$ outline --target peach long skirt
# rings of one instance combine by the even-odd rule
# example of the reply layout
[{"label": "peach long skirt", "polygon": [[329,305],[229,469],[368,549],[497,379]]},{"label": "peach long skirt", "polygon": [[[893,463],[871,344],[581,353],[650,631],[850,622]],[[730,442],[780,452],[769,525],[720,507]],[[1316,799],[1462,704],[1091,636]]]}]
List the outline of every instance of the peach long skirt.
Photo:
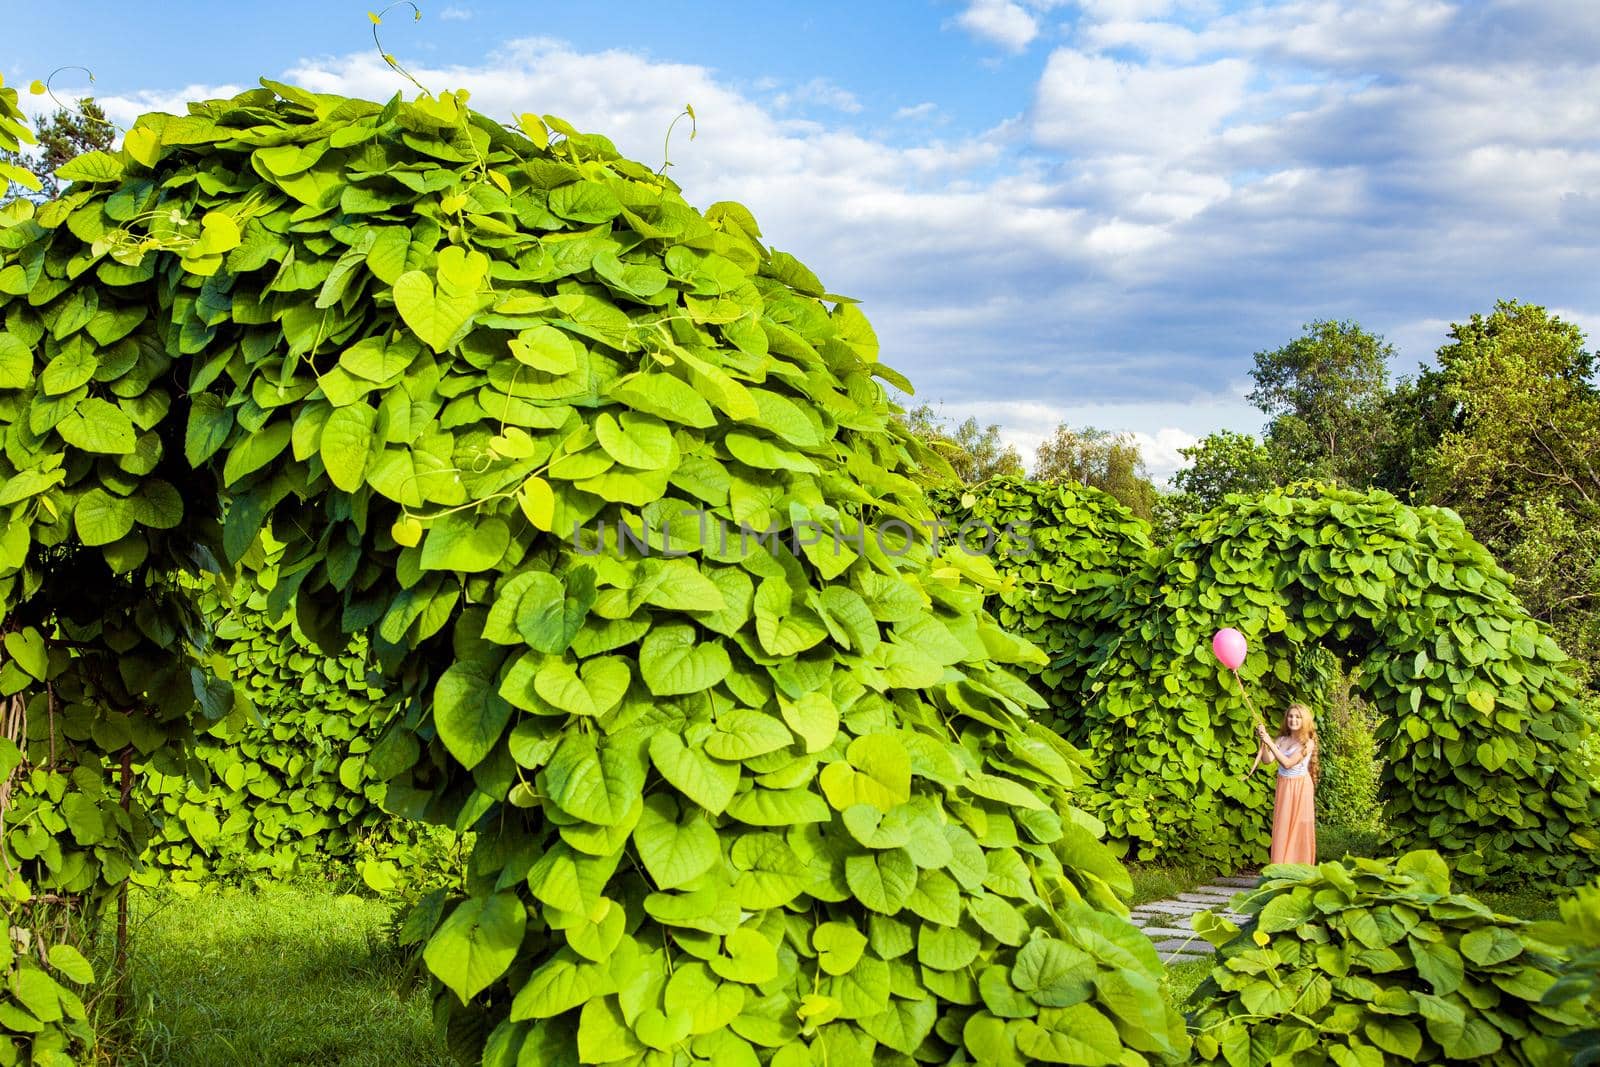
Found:
[{"label": "peach long skirt", "polygon": [[1276,796],[1271,839],[1271,863],[1316,864],[1315,802],[1314,797],[1315,786],[1309,774],[1291,777],[1277,777]]}]

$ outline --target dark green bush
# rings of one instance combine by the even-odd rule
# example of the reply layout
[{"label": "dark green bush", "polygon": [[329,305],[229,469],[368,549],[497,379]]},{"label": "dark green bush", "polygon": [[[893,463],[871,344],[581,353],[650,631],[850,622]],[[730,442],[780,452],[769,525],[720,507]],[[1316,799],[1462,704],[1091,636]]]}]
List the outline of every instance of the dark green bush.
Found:
[{"label": "dark green bush", "polygon": [[1581,1001],[1586,1020],[1578,1031],[1563,1038],[1563,1046],[1573,1057],[1573,1067],[1590,1067],[1600,1063],[1600,882],[1578,890],[1574,896],[1560,903],[1560,921],[1543,924],[1538,928],[1542,936],[1566,949],[1566,959],[1557,982],[1546,991],[1542,1002],[1555,1006],[1575,999]]},{"label": "dark green bush", "polygon": [[1214,969],[1193,995],[1190,1020],[1198,1059],[1237,1066],[1275,1064],[1381,1067],[1386,1064],[1563,1065],[1571,1061],[1561,1043],[1585,1020],[1579,990],[1551,995],[1563,960],[1546,927],[1496,913],[1469,896],[1451,893],[1449,869],[1437,853],[1417,850],[1394,861],[1356,859],[1316,866],[1269,866],[1266,879],[1239,907],[1247,918],[1242,928],[1210,915],[1195,924],[1220,949]]}]

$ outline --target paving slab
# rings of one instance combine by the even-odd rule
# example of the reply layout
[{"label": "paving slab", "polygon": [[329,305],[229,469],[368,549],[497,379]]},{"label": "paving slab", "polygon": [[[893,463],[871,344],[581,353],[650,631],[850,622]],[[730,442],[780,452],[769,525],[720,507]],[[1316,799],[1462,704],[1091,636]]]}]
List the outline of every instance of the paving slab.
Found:
[{"label": "paving slab", "polygon": [[1246,888],[1255,888],[1262,880],[1258,877],[1250,877],[1232,876],[1230,877],[1219,877],[1214,880],[1216,884]]},{"label": "paving slab", "polygon": [[1243,887],[1229,885],[1210,884],[1195,888],[1192,892],[1205,894],[1231,896],[1236,895],[1242,891]]},{"label": "paving slab", "polygon": [[[1188,933],[1192,932],[1189,923],[1192,915],[1197,913],[1168,913],[1155,913],[1145,922],[1135,924],[1142,929],[1149,929],[1155,927],[1177,927]],[[1244,917],[1236,914],[1220,912],[1211,912],[1219,917],[1237,926],[1243,926]]]},{"label": "paving slab", "polygon": [[1164,912],[1172,914],[1191,914],[1202,911],[1210,910],[1208,904],[1189,901],[1162,900],[1140,905],[1137,910],[1149,912]]},{"label": "paving slab", "polygon": [[1194,931],[1172,926],[1147,926],[1142,929],[1145,934],[1153,938],[1168,938],[1175,937],[1203,939]]},{"label": "paving slab", "polygon": [[1200,961],[1207,961],[1211,958],[1209,954],[1199,955],[1187,952],[1158,952],[1158,958],[1165,964],[1179,964]]},{"label": "paving slab", "polygon": [[1158,952],[1191,951],[1198,954],[1209,954],[1209,944],[1196,936],[1192,938],[1171,938],[1156,942],[1154,946]]},{"label": "paving slab", "polygon": [[1176,899],[1180,901],[1204,904],[1208,906],[1213,906],[1230,903],[1234,894],[1209,894],[1199,891],[1178,894]]}]

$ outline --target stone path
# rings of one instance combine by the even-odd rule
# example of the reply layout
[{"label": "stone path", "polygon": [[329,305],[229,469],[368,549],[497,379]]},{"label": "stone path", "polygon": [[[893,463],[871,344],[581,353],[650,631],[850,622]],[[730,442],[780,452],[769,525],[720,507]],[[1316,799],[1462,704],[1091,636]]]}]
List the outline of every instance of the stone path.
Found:
[{"label": "stone path", "polygon": [[1242,916],[1227,909],[1234,895],[1258,885],[1260,879],[1252,877],[1222,877],[1173,898],[1139,905],[1132,909],[1131,921],[1153,940],[1160,957],[1164,963],[1181,963],[1208,958],[1213,954],[1210,944],[1191,929],[1190,916],[1202,911],[1212,911],[1238,924]]}]

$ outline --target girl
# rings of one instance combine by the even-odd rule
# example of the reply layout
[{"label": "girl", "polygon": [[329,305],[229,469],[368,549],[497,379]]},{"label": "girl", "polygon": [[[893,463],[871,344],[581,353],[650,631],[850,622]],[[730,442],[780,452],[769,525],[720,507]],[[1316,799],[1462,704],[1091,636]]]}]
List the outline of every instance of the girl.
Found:
[{"label": "girl", "polygon": [[1321,775],[1316,731],[1311,709],[1296,702],[1286,709],[1282,734],[1276,739],[1270,738],[1264,726],[1258,724],[1256,729],[1260,745],[1247,777],[1264,761],[1277,763],[1276,797],[1271,840],[1271,863],[1316,864],[1314,789]]}]

